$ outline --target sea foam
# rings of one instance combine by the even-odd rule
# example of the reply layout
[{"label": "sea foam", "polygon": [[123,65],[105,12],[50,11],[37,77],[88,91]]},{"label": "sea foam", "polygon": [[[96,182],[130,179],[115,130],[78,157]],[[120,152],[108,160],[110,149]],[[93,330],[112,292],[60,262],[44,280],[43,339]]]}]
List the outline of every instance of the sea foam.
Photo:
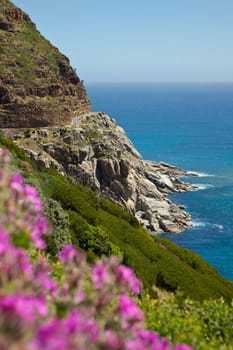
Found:
[{"label": "sea foam", "polygon": [[197,227],[210,227],[218,231],[222,231],[224,230],[224,226],[221,224],[207,222],[195,220],[193,220],[191,221],[192,227],[196,228],[195,227],[199,228]]},{"label": "sea foam", "polygon": [[208,188],[212,188],[215,186],[211,184],[206,184],[202,183],[204,184],[193,183],[192,185],[196,187],[195,189],[194,187],[194,191],[203,190],[210,189]]},{"label": "sea foam", "polygon": [[192,176],[203,177],[214,177],[214,176],[213,174],[209,174],[204,172],[191,171],[187,171],[187,175],[190,176],[194,175]]},{"label": "sea foam", "polygon": [[192,220],[191,223],[193,227],[206,227],[207,223],[200,221]]}]

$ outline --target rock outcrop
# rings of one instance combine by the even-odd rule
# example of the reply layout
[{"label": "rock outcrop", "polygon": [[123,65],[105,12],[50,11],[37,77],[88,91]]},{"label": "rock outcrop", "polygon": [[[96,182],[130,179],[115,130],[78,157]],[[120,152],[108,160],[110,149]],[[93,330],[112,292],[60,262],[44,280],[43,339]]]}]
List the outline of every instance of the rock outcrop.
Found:
[{"label": "rock outcrop", "polygon": [[51,45],[37,30],[35,25],[27,14],[15,6],[8,0],[1,0],[0,13],[0,128],[7,128],[16,127],[21,128],[51,126],[62,126],[70,123],[73,117],[90,111],[90,103],[83,83],[77,75],[74,69],[70,66],[68,58],[61,54],[58,49]]},{"label": "rock outcrop", "polygon": [[192,186],[179,180],[179,175],[183,175],[187,172],[167,164],[143,160],[128,138],[123,129],[116,125],[115,121],[103,113],[88,113],[73,119],[73,125],[69,127],[32,129],[20,133],[15,136],[17,144],[26,151],[29,156],[36,161],[39,167],[50,167],[55,169],[59,172],[74,177],[77,182],[94,190],[103,196],[117,203],[131,213],[135,215],[142,224],[152,231],[161,232],[175,232],[183,230],[190,226],[191,220],[190,215],[184,212],[180,205],[172,202],[167,196],[171,193],[192,190]]}]

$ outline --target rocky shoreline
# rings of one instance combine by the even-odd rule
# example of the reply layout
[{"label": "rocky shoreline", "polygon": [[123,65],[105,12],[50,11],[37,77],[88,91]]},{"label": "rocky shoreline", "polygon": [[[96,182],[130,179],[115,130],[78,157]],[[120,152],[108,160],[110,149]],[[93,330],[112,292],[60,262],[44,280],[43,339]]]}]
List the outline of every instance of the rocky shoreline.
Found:
[{"label": "rocky shoreline", "polygon": [[183,170],[165,163],[143,160],[127,136],[124,130],[116,124],[115,120],[100,112],[90,112],[73,119],[71,126],[42,128],[22,130],[10,130],[11,136],[14,135],[15,142],[35,161],[40,168],[49,167],[56,169],[59,173],[71,176],[79,183],[94,190],[102,196],[118,204],[137,217],[140,223],[148,229],[157,232],[178,232],[186,229],[191,226],[191,216],[183,210],[182,206],[171,201],[167,196],[172,193],[179,193],[194,190],[193,186],[180,180],[178,176],[191,174]]}]

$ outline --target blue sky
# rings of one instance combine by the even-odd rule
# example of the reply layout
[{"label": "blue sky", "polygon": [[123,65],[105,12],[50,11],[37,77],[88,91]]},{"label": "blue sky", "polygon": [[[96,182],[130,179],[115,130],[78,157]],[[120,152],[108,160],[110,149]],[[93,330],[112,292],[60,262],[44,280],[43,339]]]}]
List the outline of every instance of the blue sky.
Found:
[{"label": "blue sky", "polygon": [[14,3],[28,13],[36,24],[41,33],[70,58],[72,66],[77,69],[80,78],[87,82],[98,81],[119,81],[188,82],[205,81],[210,82],[233,81],[233,0],[65,0],[13,0]]}]

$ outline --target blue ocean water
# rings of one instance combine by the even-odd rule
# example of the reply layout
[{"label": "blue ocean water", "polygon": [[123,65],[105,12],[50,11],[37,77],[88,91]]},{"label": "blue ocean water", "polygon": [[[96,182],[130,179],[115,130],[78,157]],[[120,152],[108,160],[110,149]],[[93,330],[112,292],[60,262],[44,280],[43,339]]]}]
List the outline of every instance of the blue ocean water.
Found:
[{"label": "blue ocean water", "polygon": [[181,194],[171,195],[173,200],[183,204],[192,216],[193,222],[193,227],[185,232],[174,234],[163,234],[162,236],[171,240],[184,247],[192,250],[204,258],[226,278],[233,280],[233,84],[187,84],[127,83],[123,84],[117,83],[90,83],[85,86],[92,102],[92,110],[106,112],[112,117],[124,128],[138,150],[145,159],[168,162],[182,168],[199,173],[202,176],[188,178],[184,180],[199,185],[198,191]]}]

